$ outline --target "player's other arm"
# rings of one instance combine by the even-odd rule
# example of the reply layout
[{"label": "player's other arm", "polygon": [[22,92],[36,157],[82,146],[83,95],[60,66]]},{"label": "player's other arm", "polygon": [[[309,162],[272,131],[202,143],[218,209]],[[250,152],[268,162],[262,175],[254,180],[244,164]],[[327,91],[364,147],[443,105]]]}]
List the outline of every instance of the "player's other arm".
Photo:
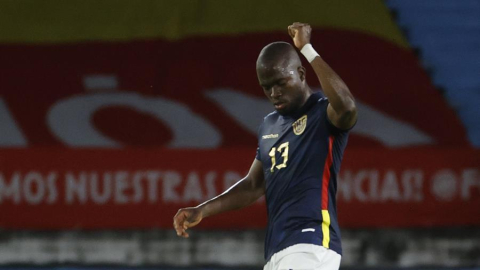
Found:
[{"label": "player's other arm", "polygon": [[294,23],[288,27],[288,31],[293,40],[295,45],[307,57],[309,55],[311,59],[308,59],[318,78],[325,94],[329,100],[329,104],[327,108],[327,115],[332,124],[341,129],[349,129],[354,125],[357,119],[357,111],[354,98],[347,86],[344,82],[328,64],[310,47],[311,29],[310,25],[302,23]]},{"label": "player's other arm", "polygon": [[185,237],[189,237],[189,234],[185,231],[189,228],[197,225],[203,218],[221,213],[227,211],[243,208],[251,204],[261,197],[265,192],[265,185],[262,164],[259,160],[255,159],[247,175],[230,188],[221,194],[195,207],[183,208],[178,211],[174,218],[174,227],[178,236]]}]

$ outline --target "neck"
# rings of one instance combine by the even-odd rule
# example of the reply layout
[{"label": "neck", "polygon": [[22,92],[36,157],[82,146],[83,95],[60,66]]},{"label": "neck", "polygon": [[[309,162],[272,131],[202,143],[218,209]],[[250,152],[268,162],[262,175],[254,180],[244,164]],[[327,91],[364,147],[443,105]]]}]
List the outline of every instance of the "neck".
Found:
[{"label": "neck", "polygon": [[293,111],[287,114],[283,115],[285,117],[295,117],[302,111],[303,111],[302,109],[305,105],[310,97],[313,93],[313,91],[307,86],[303,92],[301,102],[299,103],[300,105]]},{"label": "neck", "polygon": [[300,107],[302,107],[307,102],[308,98],[312,95],[313,91],[311,89],[308,85],[306,85],[306,89],[305,89],[302,102]]}]

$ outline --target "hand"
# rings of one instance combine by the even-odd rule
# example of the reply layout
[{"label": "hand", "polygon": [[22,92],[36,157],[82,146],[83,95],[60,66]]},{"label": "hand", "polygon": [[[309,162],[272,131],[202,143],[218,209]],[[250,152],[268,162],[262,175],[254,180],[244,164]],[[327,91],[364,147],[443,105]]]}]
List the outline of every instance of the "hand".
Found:
[{"label": "hand", "polygon": [[310,43],[311,33],[311,27],[309,24],[296,22],[289,26],[288,27],[288,32],[291,37],[292,37],[295,47],[296,47],[300,50],[302,49],[304,45]]},{"label": "hand", "polygon": [[203,216],[203,214],[201,208],[194,207],[190,207],[188,208],[184,208],[180,209],[174,217],[174,222],[173,224],[178,236],[183,237],[188,239],[189,235],[186,231],[188,228],[196,226],[202,220]]}]

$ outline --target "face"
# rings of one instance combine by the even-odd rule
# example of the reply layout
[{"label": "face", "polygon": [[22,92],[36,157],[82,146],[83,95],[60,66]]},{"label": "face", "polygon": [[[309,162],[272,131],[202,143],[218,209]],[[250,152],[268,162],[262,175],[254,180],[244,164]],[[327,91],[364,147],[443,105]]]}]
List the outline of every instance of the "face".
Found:
[{"label": "face", "polygon": [[301,66],[296,68],[290,66],[282,67],[282,65],[259,65],[257,68],[257,74],[260,85],[263,89],[264,93],[274,106],[277,112],[283,115],[287,115],[291,114],[300,108],[306,102],[305,79],[305,69]]}]

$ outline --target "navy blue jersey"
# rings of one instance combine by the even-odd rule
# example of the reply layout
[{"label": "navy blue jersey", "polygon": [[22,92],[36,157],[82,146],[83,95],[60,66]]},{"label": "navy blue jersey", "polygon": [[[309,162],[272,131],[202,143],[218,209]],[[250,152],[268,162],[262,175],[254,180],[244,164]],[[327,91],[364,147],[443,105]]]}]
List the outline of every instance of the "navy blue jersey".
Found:
[{"label": "navy blue jersey", "polygon": [[323,246],[341,254],[340,232],[337,217],[336,202],[337,176],[348,137],[348,132],[340,130],[330,123],[327,116],[328,99],[318,92],[311,95],[307,101],[294,116],[283,116],[275,112],[266,116],[259,130],[259,144],[256,158],[262,162],[266,186],[266,198],[268,213],[268,226],[265,243],[265,258],[267,262],[272,255],[290,246],[301,243],[313,244]]}]

